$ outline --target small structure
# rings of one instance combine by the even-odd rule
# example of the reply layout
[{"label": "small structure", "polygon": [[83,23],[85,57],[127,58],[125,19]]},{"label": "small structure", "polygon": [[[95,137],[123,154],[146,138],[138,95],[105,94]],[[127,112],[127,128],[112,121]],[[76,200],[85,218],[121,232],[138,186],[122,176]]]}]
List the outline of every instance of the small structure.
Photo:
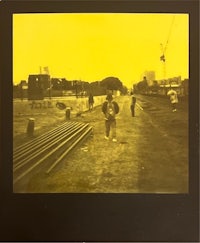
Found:
[{"label": "small structure", "polygon": [[30,118],[28,119],[27,132],[28,137],[29,136],[33,136],[34,132],[35,120],[34,118]]}]

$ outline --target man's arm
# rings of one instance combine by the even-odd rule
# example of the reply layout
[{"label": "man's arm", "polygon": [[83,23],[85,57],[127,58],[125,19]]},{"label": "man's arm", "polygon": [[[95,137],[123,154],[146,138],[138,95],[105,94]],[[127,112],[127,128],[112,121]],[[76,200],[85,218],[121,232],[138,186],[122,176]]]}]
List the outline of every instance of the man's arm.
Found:
[{"label": "man's arm", "polygon": [[113,104],[114,102],[115,109],[115,113],[118,114],[119,112],[119,104],[118,106],[117,102],[114,101]]},{"label": "man's arm", "polygon": [[102,111],[105,115],[106,114],[107,102],[104,102],[102,106]]}]

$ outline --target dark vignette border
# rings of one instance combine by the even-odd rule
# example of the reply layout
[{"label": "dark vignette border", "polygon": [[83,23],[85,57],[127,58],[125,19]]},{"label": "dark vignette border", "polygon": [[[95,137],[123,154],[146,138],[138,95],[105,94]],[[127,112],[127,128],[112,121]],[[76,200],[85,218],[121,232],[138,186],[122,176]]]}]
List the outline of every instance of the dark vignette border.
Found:
[{"label": "dark vignette border", "polygon": [[[199,160],[199,146],[198,142],[199,114],[199,6],[198,0],[170,0],[154,1],[148,0],[136,1],[132,0],[86,1],[55,1],[7,1],[0,2],[0,51],[1,55],[0,76],[0,107],[1,117],[0,124],[1,128],[0,177],[0,215],[1,219],[0,236],[0,241],[93,241],[150,242],[199,242]],[[188,13],[190,17],[190,75],[189,98],[189,194],[177,194],[173,195],[167,194],[56,194],[12,194],[12,187],[12,72],[12,13],[40,13],[47,12],[51,13],[58,12],[140,12],[147,13],[151,12],[158,13]]]}]

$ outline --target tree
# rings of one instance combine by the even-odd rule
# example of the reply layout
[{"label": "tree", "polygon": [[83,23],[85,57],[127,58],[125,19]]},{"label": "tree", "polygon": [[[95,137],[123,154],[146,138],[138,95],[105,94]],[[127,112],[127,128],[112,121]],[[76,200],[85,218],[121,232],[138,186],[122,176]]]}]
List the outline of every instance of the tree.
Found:
[{"label": "tree", "polygon": [[88,91],[94,95],[105,95],[106,93],[106,88],[102,86],[101,86],[99,81],[93,81],[95,82],[91,82],[89,88],[89,90]]},{"label": "tree", "polygon": [[51,81],[52,88],[55,90],[62,90],[62,80],[58,78],[52,78]]},{"label": "tree", "polygon": [[124,96],[125,95],[128,93],[128,88],[125,86],[123,86],[121,90],[121,92]]},{"label": "tree", "polygon": [[137,90],[141,93],[146,93],[148,90],[148,85],[146,77],[144,77],[142,81],[140,81],[137,85]]},{"label": "tree", "polygon": [[100,84],[102,84],[100,85],[108,90],[121,90],[123,86],[121,81],[118,78],[114,77],[108,77],[104,79],[103,79]]},{"label": "tree", "polygon": [[158,83],[158,81],[154,80],[153,82],[152,91],[156,93],[158,93],[158,91],[160,87]]}]

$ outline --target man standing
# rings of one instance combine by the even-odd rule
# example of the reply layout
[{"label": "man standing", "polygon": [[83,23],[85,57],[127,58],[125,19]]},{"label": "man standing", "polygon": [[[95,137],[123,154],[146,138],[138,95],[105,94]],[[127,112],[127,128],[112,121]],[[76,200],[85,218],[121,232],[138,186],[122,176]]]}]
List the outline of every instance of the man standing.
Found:
[{"label": "man standing", "polygon": [[133,92],[131,92],[131,104],[130,106],[132,117],[136,116],[135,115],[135,110],[136,98],[133,94]]},{"label": "man standing", "polygon": [[104,102],[102,106],[102,112],[104,113],[105,117],[105,139],[107,140],[109,139],[110,131],[112,131],[112,140],[113,142],[117,142],[116,135],[116,120],[115,115],[119,113],[119,107],[117,103],[118,102],[113,101],[113,99],[112,94],[108,94],[106,98],[107,101]]},{"label": "man standing", "polygon": [[176,106],[178,102],[178,99],[177,92],[171,88],[171,87],[170,85],[170,89],[167,94],[170,98],[171,103],[172,107],[172,111],[174,112],[177,111]]},{"label": "man standing", "polygon": [[92,94],[90,92],[88,99],[89,107],[89,111],[93,110],[94,99]]}]

